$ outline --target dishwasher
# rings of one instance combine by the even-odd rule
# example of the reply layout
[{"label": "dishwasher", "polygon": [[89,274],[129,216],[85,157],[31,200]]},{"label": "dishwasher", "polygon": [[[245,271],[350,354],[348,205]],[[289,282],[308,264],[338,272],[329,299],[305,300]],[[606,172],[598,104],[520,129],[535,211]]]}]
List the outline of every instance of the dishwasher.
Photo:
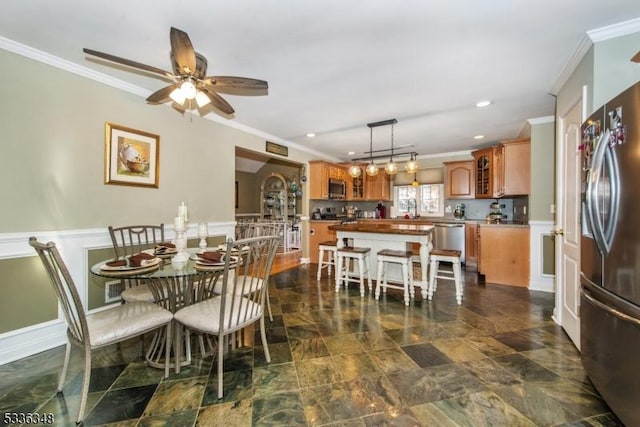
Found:
[{"label": "dishwasher", "polygon": [[465,263],[465,223],[433,223],[434,229],[433,245],[434,249],[440,249],[461,250],[461,263]]}]

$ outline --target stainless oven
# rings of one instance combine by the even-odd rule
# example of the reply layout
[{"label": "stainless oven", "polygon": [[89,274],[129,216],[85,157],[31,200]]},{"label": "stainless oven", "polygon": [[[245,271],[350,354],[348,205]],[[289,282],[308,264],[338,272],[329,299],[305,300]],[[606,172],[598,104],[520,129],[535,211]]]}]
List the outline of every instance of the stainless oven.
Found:
[{"label": "stainless oven", "polygon": [[330,178],[328,184],[328,194],[330,199],[346,199],[346,182],[343,180],[332,178]]}]

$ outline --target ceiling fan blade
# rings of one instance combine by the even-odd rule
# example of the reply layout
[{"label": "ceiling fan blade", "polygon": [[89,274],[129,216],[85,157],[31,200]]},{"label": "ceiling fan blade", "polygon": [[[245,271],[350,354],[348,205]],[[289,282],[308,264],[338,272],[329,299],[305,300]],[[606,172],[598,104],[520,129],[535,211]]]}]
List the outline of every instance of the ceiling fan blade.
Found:
[{"label": "ceiling fan blade", "polygon": [[242,77],[230,76],[212,76],[206,78],[204,81],[205,85],[208,85],[210,90],[225,93],[237,95],[268,95],[268,81]]},{"label": "ceiling fan blade", "polygon": [[159,103],[167,99],[172,92],[179,87],[181,83],[176,83],[163,88],[153,93],[148,97],[146,99],[147,102],[155,103]]},{"label": "ceiling fan blade", "polygon": [[180,68],[182,74],[192,74],[196,72],[196,56],[195,51],[189,38],[187,33],[173,27],[171,27],[170,34],[170,39],[173,58]]},{"label": "ceiling fan blade", "polygon": [[87,54],[108,60],[117,63],[152,73],[161,75],[167,77],[174,79],[175,75],[167,71],[151,66],[134,61],[119,57],[109,54],[85,48],[82,50]]},{"label": "ceiling fan blade", "polygon": [[634,55],[631,59],[631,61],[636,63],[640,63],[640,51]]},{"label": "ceiling fan blade", "polygon": [[233,114],[234,110],[229,103],[216,93],[212,91],[205,87],[200,90],[208,96],[211,101],[212,105],[217,109],[229,115]]}]

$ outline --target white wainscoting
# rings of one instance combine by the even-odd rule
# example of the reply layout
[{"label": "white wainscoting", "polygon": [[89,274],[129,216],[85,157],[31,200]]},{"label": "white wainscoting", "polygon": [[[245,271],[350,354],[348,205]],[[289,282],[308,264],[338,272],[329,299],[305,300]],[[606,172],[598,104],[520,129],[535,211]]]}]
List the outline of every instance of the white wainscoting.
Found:
[{"label": "white wainscoting", "polygon": [[529,290],[549,292],[555,292],[555,275],[543,274],[543,236],[550,235],[554,225],[553,221],[529,221],[530,233],[530,279]]},{"label": "white wainscoting", "polygon": [[[51,241],[55,242],[76,285],[85,308],[87,303],[87,274],[89,270],[88,259],[88,251],[93,249],[110,248],[112,244],[106,227],[98,229],[91,229],[14,233],[6,233],[0,234],[0,260],[25,257],[37,256],[36,252],[28,243],[29,237],[34,236],[40,241],[45,242]],[[44,351],[66,343],[66,328],[61,310],[58,312],[58,319],[0,334],[0,365]],[[208,224],[209,235],[233,238],[235,234],[235,221],[229,222],[213,222]],[[187,238],[197,238],[197,224],[188,224]],[[176,236],[172,227],[165,227],[165,236],[169,241]]]}]

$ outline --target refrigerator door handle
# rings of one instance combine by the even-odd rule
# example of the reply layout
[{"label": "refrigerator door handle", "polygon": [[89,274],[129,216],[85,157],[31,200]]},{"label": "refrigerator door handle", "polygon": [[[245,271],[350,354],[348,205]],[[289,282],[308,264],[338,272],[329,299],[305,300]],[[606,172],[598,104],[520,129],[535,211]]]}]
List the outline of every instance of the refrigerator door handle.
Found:
[{"label": "refrigerator door handle", "polygon": [[620,180],[619,167],[616,155],[614,151],[607,142],[607,148],[605,152],[603,165],[606,169],[609,182],[609,190],[605,201],[608,211],[606,217],[603,218],[603,239],[606,246],[607,253],[609,253],[613,244],[613,240],[618,222],[618,213],[620,193]]},{"label": "refrigerator door handle", "polygon": [[601,254],[608,255],[609,247],[605,241],[605,237],[600,209],[598,203],[598,185],[600,184],[605,154],[605,152],[609,144],[610,134],[609,129],[603,133],[598,142],[593,157],[591,169],[586,193],[586,204],[588,220],[589,220],[596,245]]},{"label": "refrigerator door handle", "polygon": [[585,299],[594,305],[616,317],[622,320],[637,326],[640,327],[640,319],[637,319],[619,311],[599,301],[593,297],[587,292],[582,291],[582,294]]}]

